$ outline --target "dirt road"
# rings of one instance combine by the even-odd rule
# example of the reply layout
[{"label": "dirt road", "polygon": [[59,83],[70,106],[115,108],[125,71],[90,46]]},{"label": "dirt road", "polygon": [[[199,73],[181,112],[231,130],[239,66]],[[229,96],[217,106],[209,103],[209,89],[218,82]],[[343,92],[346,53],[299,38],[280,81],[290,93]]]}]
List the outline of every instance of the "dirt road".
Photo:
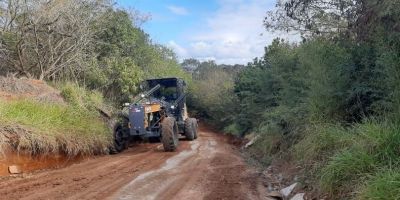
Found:
[{"label": "dirt road", "polygon": [[229,144],[227,138],[217,135],[203,128],[197,141],[181,141],[179,148],[176,152],[163,152],[161,144],[141,144],[131,148],[123,153],[86,160],[62,169],[41,171],[16,177],[8,177],[0,178],[0,199],[136,199],[228,199],[264,199],[265,188],[261,185],[260,177],[258,173],[246,165],[238,154],[236,147]]}]

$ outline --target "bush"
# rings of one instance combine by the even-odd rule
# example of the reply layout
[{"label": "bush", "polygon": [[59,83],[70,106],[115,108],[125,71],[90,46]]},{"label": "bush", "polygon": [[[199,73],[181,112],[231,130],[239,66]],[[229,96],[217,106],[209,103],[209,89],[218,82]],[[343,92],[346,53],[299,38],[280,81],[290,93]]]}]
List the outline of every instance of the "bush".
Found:
[{"label": "bush", "polygon": [[298,49],[300,70],[302,71],[304,89],[307,95],[305,100],[309,116],[313,121],[329,122],[342,121],[345,116],[346,109],[344,106],[347,95],[347,91],[351,82],[349,72],[353,64],[347,49],[333,42],[322,39],[314,39],[304,44]]},{"label": "bush", "polygon": [[74,84],[70,83],[67,83],[61,86],[60,85],[61,94],[66,101],[73,106],[82,108],[86,108],[85,101],[86,94],[86,90]]},{"label": "bush", "polygon": [[61,90],[61,94],[66,101],[71,105],[77,108],[86,110],[88,111],[97,112],[98,109],[111,112],[112,111],[112,107],[106,103],[103,96],[100,92],[96,91],[91,91],[87,90],[83,87],[81,87],[75,84],[70,83],[66,83],[59,86],[60,90]]},{"label": "bush", "polygon": [[226,133],[227,133],[231,134],[235,136],[241,136],[241,133],[237,124],[235,123],[233,123],[227,126],[222,130]]},{"label": "bush", "polygon": [[249,153],[255,158],[262,162],[262,163],[267,165],[271,163],[273,156],[280,151],[281,147],[281,143],[283,140],[283,135],[279,127],[275,126],[271,124],[266,124],[268,125],[261,126],[257,132],[259,136],[255,143],[253,144],[249,150]]},{"label": "bush", "polygon": [[[187,100],[188,106],[193,114],[197,114],[197,118],[203,118],[208,123],[221,130],[233,123],[236,116],[236,104],[237,106],[236,98],[233,92],[234,82],[234,72],[225,69],[221,66],[216,65],[213,61],[208,62],[201,62],[193,74],[193,82],[189,86],[189,94]],[[234,131],[241,132],[236,130],[231,129],[226,132]],[[237,127],[229,127],[233,129]]]}]

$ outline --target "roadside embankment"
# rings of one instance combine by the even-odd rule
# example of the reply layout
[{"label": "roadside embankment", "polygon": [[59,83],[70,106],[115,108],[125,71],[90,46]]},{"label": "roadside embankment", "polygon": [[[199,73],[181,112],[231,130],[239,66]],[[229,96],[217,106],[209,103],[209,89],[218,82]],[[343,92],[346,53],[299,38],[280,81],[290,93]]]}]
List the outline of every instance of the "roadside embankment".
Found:
[{"label": "roadside embankment", "polygon": [[102,117],[98,110],[106,107],[100,93],[88,91],[73,84],[60,84],[56,89],[39,80],[23,79],[0,77],[0,168],[8,167],[11,164],[17,164],[23,167],[26,163],[30,163],[30,167],[26,166],[23,170],[37,169],[31,166],[40,166],[39,164],[35,164],[35,160],[52,165],[64,164],[73,158],[108,153],[108,148],[111,142],[111,134],[106,122]]},{"label": "roadside embankment", "polygon": [[272,187],[278,187],[283,184],[288,185],[294,182],[298,182],[298,190],[306,193],[306,197],[310,199],[399,199],[400,155],[399,151],[400,141],[400,125],[395,121],[370,119],[358,124],[345,127],[340,125],[328,124],[315,124],[307,128],[303,137],[287,148],[282,148],[286,141],[282,139],[272,139],[271,132],[259,133],[258,139],[246,150],[247,156],[253,158],[262,163],[262,167],[267,167],[266,172],[271,179]]}]

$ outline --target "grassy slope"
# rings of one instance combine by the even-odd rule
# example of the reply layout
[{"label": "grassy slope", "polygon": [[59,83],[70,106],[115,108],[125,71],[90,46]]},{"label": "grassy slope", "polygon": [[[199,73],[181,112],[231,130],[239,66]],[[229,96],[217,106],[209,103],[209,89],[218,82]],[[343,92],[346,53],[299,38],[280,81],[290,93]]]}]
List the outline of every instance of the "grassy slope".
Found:
[{"label": "grassy slope", "polygon": [[[33,154],[44,153],[64,153],[71,156],[79,154],[91,155],[106,152],[111,140],[110,130],[101,118],[98,112],[88,105],[97,106],[102,100],[97,93],[89,92],[70,84],[67,84],[61,87],[62,93],[65,98],[69,103],[66,105],[54,103],[46,103],[40,102],[30,99],[22,99],[10,101],[0,101],[0,123],[8,129],[7,133],[0,134],[0,143],[3,142],[2,147],[6,147],[5,142],[10,143],[13,148],[18,151],[27,151]],[[15,134],[11,136],[11,142],[9,134]],[[8,134],[8,138],[4,136]]]},{"label": "grassy slope", "polygon": [[[307,134],[297,143],[288,150],[294,163],[299,164],[305,168],[305,172],[308,173],[305,177],[312,180],[314,187],[319,188],[321,192],[330,194],[331,198],[338,199],[400,199],[400,125],[394,122],[370,120],[360,124],[345,128],[338,125],[326,124],[315,125],[307,130]],[[271,140],[269,134],[261,134],[262,138],[254,145],[250,151],[257,152],[262,152],[269,155],[269,159],[274,156],[273,153],[264,150],[263,147],[273,146],[277,141]]]}]

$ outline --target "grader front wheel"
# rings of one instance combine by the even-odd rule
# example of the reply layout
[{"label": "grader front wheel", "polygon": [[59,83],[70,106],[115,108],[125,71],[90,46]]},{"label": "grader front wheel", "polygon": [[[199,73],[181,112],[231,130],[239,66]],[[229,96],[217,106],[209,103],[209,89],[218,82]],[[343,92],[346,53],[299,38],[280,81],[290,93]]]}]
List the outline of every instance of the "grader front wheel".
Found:
[{"label": "grader front wheel", "polygon": [[163,147],[164,147],[164,151],[175,151],[178,145],[179,138],[178,137],[178,127],[175,118],[171,117],[166,117],[162,122],[161,127],[162,125],[161,131]]},{"label": "grader front wheel", "polygon": [[124,139],[124,133],[125,129],[124,128],[124,123],[117,120],[113,120],[112,124],[113,132],[113,145],[109,148],[111,154],[114,154],[119,153],[126,149],[127,147],[128,142],[127,141],[125,137]]}]

